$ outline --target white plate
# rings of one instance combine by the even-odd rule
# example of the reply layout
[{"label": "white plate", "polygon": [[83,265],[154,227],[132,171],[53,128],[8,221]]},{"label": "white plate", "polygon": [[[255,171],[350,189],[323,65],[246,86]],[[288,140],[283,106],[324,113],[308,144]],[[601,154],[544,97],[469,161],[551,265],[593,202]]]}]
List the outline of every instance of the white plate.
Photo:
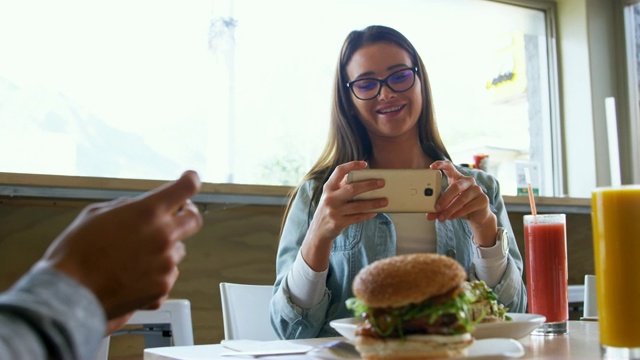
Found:
[{"label": "white plate", "polygon": [[468,349],[468,354],[465,359],[471,358],[478,359],[498,359],[517,358],[522,357],[525,353],[523,346],[516,340],[508,338],[493,338],[491,339],[486,339],[476,340]]},{"label": "white plate", "polygon": [[535,314],[513,313],[508,313],[506,314],[512,318],[512,321],[499,322],[493,323],[483,323],[476,325],[473,335],[476,339],[499,338],[504,338],[519,339],[528,335],[536,328],[545,322],[546,318],[542,315]]},{"label": "white plate", "polygon": [[[546,319],[544,316],[535,314],[507,313],[512,319],[512,321],[499,322],[495,323],[486,323],[476,325],[473,335],[476,339],[499,338],[504,338],[519,339],[531,333],[534,329],[542,324]],[[330,325],[343,336],[350,340],[354,340],[356,327],[362,320],[359,318],[347,318],[330,321]]]},{"label": "white plate", "polygon": [[[459,359],[471,359],[478,360],[483,359],[490,360],[509,359],[522,357],[525,353],[523,346],[517,341],[513,339],[503,338],[495,338],[491,339],[487,339],[475,340],[472,345],[467,348],[467,355]],[[333,360],[347,360],[360,358],[357,352],[331,352],[323,348],[322,350],[308,353],[305,355],[307,358]]]}]

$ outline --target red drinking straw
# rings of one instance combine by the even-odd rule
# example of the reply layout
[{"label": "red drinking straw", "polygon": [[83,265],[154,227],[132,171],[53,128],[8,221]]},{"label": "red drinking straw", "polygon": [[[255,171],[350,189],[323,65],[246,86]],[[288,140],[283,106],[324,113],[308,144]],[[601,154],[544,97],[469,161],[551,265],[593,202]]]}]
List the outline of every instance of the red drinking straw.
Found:
[{"label": "red drinking straw", "polygon": [[532,213],[534,216],[534,220],[537,224],[537,219],[536,217],[537,213],[534,198],[530,176],[529,170],[528,166],[524,168],[525,174],[525,178],[527,183],[529,200]]}]

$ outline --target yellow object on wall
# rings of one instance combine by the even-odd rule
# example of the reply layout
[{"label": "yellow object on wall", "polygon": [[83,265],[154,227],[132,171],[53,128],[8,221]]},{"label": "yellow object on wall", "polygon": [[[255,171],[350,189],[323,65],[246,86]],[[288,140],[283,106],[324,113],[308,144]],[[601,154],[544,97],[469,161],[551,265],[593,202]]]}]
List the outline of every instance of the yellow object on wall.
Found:
[{"label": "yellow object on wall", "polygon": [[520,96],[526,93],[527,83],[524,35],[520,33],[509,33],[503,34],[496,38],[496,50],[489,81],[487,80],[485,86],[493,101],[499,102],[508,101]]}]

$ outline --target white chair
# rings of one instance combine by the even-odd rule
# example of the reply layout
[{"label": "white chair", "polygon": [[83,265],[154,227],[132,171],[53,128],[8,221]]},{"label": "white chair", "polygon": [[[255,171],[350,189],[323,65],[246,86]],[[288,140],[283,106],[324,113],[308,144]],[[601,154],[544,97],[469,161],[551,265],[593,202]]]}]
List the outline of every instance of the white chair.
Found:
[{"label": "white chair", "polygon": [[569,285],[568,288],[568,294],[567,292],[568,297],[569,311],[583,311],[584,301],[584,285],[580,284],[581,285]]},{"label": "white chair", "polygon": [[[120,330],[110,336],[115,336],[130,334],[140,334],[145,336],[145,348],[171,346],[194,345],[190,303],[187,299],[167,299],[158,310],[144,310],[136,311],[133,316],[129,319],[126,325],[142,325],[142,329],[128,330]],[[98,360],[104,360],[108,359],[108,353],[110,342],[110,337],[104,338],[100,349],[96,358]]]},{"label": "white chair", "polygon": [[569,304],[576,303],[583,303],[584,301],[584,285],[569,285],[568,288],[568,302]]},{"label": "white chair", "polygon": [[220,286],[223,320],[224,334],[226,340],[242,339],[247,340],[277,340],[279,339],[272,327],[270,321],[269,306],[273,291],[273,285],[256,285],[231,283],[221,282]]},{"label": "white chair", "polygon": [[585,275],[584,296],[583,317],[588,318],[593,318],[598,316],[597,300],[596,281],[596,275]]}]

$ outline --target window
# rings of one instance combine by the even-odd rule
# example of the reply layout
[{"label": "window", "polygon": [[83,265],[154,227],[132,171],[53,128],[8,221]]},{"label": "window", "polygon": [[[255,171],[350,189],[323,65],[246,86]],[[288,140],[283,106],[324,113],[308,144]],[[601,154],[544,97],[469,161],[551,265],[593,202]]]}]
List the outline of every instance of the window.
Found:
[{"label": "window", "polygon": [[375,23],[392,26],[404,33],[417,46],[429,71],[440,131],[455,163],[473,163],[473,154],[489,154],[488,170],[500,179],[503,195],[516,195],[522,187],[523,167],[531,168],[532,180],[540,195],[552,196],[558,191],[553,179],[557,179],[557,125],[553,54],[548,14],[543,10],[484,0],[396,0],[390,8],[389,2],[352,0],[300,1],[296,0],[90,1],[72,0],[38,1],[7,0],[0,2],[0,124],[0,171],[8,172],[152,179],[171,179],[188,167],[198,170],[206,182],[222,183],[292,185],[297,183],[319,155],[326,137],[334,69],[341,45],[348,32]]}]

